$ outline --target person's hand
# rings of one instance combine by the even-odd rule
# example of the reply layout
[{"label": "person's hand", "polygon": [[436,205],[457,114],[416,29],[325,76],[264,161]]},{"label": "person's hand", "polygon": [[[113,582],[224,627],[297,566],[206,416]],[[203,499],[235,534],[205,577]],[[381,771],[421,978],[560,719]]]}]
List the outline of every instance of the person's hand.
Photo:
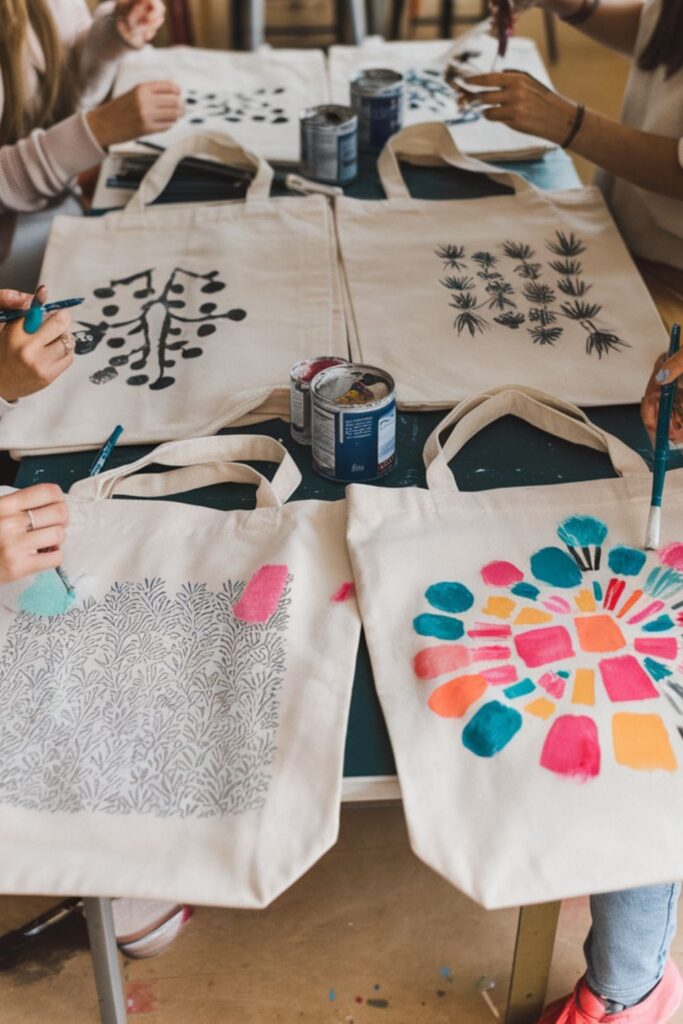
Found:
[{"label": "person's hand", "polygon": [[[0,329],[0,398],[10,402],[25,397],[46,387],[70,366],[74,358],[74,341],[70,332],[71,316],[68,310],[61,310],[47,316],[40,328],[33,335],[25,332],[23,318],[12,322]],[[18,308],[25,308],[30,304],[31,296],[27,296]],[[4,301],[0,292],[0,304]]]},{"label": "person's hand", "polygon": [[92,110],[86,115],[90,129],[102,148],[136,139],[141,136],[163,131],[172,127],[185,111],[179,86],[169,81],[142,83],[128,92]]},{"label": "person's hand", "polygon": [[[568,136],[576,117],[577,105],[547,87],[531,76],[523,72],[510,70],[498,73],[467,75],[466,84],[485,88],[490,91],[477,93],[476,102],[487,106],[482,115],[488,120],[502,122],[521,132],[542,137],[559,144]],[[471,101],[474,97],[463,89],[461,90],[451,76],[449,82],[464,100]]]},{"label": "person's hand", "polygon": [[60,566],[62,562],[62,550],[68,518],[67,507],[60,487],[54,484],[39,484],[0,497],[0,584],[9,583],[30,575]]},{"label": "person's hand", "polygon": [[[641,416],[646,429],[654,446],[659,408],[660,392],[663,384],[671,383],[683,373],[683,351],[669,358],[665,354],[661,355],[656,362],[641,403]],[[670,440],[679,444],[683,444],[683,396],[678,388],[672,414],[669,434]]]},{"label": "person's hand", "polygon": [[126,44],[134,48],[141,48],[155,37],[165,19],[165,6],[162,0],[117,0],[114,12],[118,32]]}]

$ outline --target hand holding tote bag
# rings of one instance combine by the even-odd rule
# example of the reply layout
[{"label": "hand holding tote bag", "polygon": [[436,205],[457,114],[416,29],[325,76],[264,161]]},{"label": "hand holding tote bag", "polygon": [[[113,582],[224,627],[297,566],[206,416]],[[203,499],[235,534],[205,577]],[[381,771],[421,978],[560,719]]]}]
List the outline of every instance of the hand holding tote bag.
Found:
[{"label": "hand holding tote bag", "polygon": [[[264,906],[292,884],[335,842],[338,826],[344,741],[360,626],[355,600],[349,594],[350,569],[345,543],[345,502],[287,501],[301,476],[281,444],[264,436],[231,436],[166,443],[137,462],[74,485],[68,499],[70,523],[65,549],[65,568],[77,594],[71,602],[55,572],[42,574],[13,588],[0,588],[0,875],[4,892],[107,894],[244,907]],[[148,500],[228,481],[257,484],[255,510],[225,512],[175,502]],[[272,482],[235,459],[279,462]],[[154,462],[166,468],[162,473],[131,475]]]},{"label": "hand holding tote bag", "polygon": [[[503,384],[519,384],[552,390],[560,379],[567,399],[589,406],[639,401],[656,356],[666,349],[666,335],[654,306],[597,188],[543,192],[512,172],[502,171],[460,154],[444,124],[427,124],[410,127],[389,140],[377,164],[387,200],[361,201],[344,197],[335,201],[341,254],[349,295],[353,358],[386,368],[396,379],[399,405],[412,409],[446,408],[473,392]],[[445,163],[463,170],[486,174],[513,193],[470,200],[412,200],[401,175],[397,157],[424,164]]]},{"label": "hand holding tote bag", "polygon": [[[353,484],[348,490],[348,541],[373,671],[396,759],[412,847],[419,858],[488,909],[670,881],[680,876],[683,841],[683,687],[680,632],[683,582],[683,470],[669,472],[660,551],[642,551],[649,504],[650,474],[639,456],[617,439],[596,428],[579,410],[535,391],[503,388],[464,402],[446,417],[425,447],[428,489],[384,489]],[[608,453],[619,479],[460,493],[448,463],[479,429],[511,414],[549,433]],[[454,428],[443,447],[439,438],[447,425]]]},{"label": "hand holding tote bag", "polygon": [[[185,138],[157,160],[124,210],[95,218],[57,217],[50,235],[41,274],[53,298],[82,295],[86,301],[73,312],[77,359],[70,369],[45,391],[25,399],[0,423],[0,447],[21,453],[95,447],[102,444],[118,421],[125,426],[127,444],[153,443],[212,432],[236,418],[235,410],[259,406],[276,385],[287,385],[291,364],[318,351],[347,355],[331,210],[323,196],[270,199],[271,167],[232,140],[206,135]],[[257,169],[246,200],[153,207],[149,205],[162,191],[180,160],[193,153]]]}]

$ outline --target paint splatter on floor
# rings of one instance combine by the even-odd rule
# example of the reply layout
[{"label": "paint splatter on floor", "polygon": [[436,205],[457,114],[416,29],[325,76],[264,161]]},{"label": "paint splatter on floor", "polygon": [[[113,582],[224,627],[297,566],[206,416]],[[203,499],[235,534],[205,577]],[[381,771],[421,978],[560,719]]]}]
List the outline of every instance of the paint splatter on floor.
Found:
[{"label": "paint splatter on floor", "polygon": [[443,978],[449,982],[453,982],[454,978],[454,974],[449,966],[444,965],[440,967],[440,974]]},{"label": "paint splatter on floor", "polygon": [[334,989],[330,989],[328,993],[328,995],[329,1001],[334,1002],[336,999],[336,992]]},{"label": "paint splatter on floor", "polygon": [[154,1012],[159,1009],[154,991],[150,984],[143,982],[132,982],[127,986],[126,995],[126,1009],[129,1014],[142,1014]]},{"label": "paint splatter on floor", "polygon": [[387,999],[380,998],[367,999],[367,1006],[375,1008],[389,1008],[389,1003]]}]

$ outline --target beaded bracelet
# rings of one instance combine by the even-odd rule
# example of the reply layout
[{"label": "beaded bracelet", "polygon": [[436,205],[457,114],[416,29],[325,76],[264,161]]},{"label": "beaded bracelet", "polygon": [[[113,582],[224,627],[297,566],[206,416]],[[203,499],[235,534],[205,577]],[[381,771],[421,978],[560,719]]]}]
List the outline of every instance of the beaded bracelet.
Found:
[{"label": "beaded bracelet", "polygon": [[585,115],[585,106],[579,103],[573,123],[565,140],[561,143],[562,149],[567,149],[571,145],[579,131],[583,123]]}]

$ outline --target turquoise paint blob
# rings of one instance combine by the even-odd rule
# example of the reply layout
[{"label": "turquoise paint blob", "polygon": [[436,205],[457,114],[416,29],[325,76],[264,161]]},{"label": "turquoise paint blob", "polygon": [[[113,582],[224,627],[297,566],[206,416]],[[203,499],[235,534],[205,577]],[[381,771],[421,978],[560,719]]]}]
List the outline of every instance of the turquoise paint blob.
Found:
[{"label": "turquoise paint blob", "polygon": [[519,682],[504,689],[504,694],[509,698],[513,699],[519,697],[525,696],[532,692],[536,689],[535,685],[528,677]]},{"label": "turquoise paint blob", "polygon": [[457,582],[440,582],[430,586],[424,594],[431,605],[441,611],[457,613],[466,611],[471,608],[474,602],[474,597],[470,590],[462,584]]},{"label": "turquoise paint blob", "polygon": [[627,576],[635,576],[641,571],[646,561],[647,556],[645,552],[635,549],[623,546],[617,546],[610,551],[608,558],[609,569],[616,574]]},{"label": "turquoise paint blob", "polygon": [[647,632],[663,632],[671,629],[675,625],[672,619],[667,615],[661,615],[656,619],[643,625],[643,630]]},{"label": "turquoise paint blob", "polygon": [[522,717],[519,712],[495,700],[482,705],[464,729],[462,735],[463,746],[479,757],[491,757],[498,753],[507,745],[522,726]]},{"label": "turquoise paint blob", "polygon": [[521,582],[514,585],[511,589],[511,593],[517,596],[534,600],[539,596],[540,590],[533,585],[525,582]]},{"label": "turquoise paint blob", "polygon": [[556,674],[560,677],[565,679],[569,679],[570,675],[570,673],[566,671],[562,670],[563,671],[556,671],[558,672]]},{"label": "turquoise paint blob", "polygon": [[582,580],[582,574],[575,560],[560,548],[554,547],[548,547],[542,549],[533,555],[530,560],[531,570],[535,578],[550,585],[564,589],[569,589],[579,585]]},{"label": "turquoise paint blob", "polygon": [[461,620],[440,615],[428,614],[422,614],[413,619],[413,628],[419,635],[448,640],[458,640],[464,635],[464,626]]},{"label": "turquoise paint blob", "polygon": [[65,613],[73,604],[76,598],[75,592],[69,593],[55,571],[49,570],[37,575],[31,585],[19,595],[18,606],[22,611],[45,617],[54,617]]},{"label": "turquoise paint blob", "polygon": [[575,515],[564,521],[557,529],[558,536],[564,543],[570,546],[601,546],[608,534],[608,528],[605,523],[591,516]]},{"label": "turquoise paint blob", "polygon": [[596,601],[600,602],[603,598],[603,591],[602,587],[600,583],[594,580],[593,585],[593,591]]},{"label": "turquoise paint blob", "polygon": [[659,681],[667,677],[672,675],[671,670],[660,662],[650,657],[646,657],[643,662],[645,668],[650,675],[655,681]]}]

